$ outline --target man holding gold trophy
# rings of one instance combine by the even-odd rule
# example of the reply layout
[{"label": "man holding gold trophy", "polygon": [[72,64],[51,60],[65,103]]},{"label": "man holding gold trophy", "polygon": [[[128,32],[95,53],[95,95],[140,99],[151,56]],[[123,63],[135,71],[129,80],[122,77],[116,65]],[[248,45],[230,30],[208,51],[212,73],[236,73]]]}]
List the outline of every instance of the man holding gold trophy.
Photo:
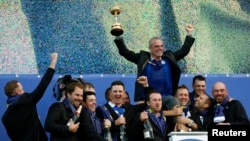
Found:
[{"label": "man holding gold trophy", "polygon": [[[170,50],[164,50],[163,42],[160,37],[154,37],[149,40],[149,48],[148,46],[149,51],[145,51],[141,50],[138,54],[133,51],[129,50],[125,44],[122,36],[123,30],[121,25],[118,21],[116,16],[120,14],[121,8],[117,6],[115,6],[111,8],[111,12],[115,17],[116,22],[112,25],[111,34],[117,38],[114,41],[119,51],[119,54],[125,58],[129,61],[137,65],[137,78],[141,76],[146,76],[148,80],[149,86],[157,90],[162,94],[163,100],[164,105],[164,99],[171,98],[171,100],[178,85],[181,73],[181,71],[177,63],[177,62],[185,57],[189,52],[195,40],[192,36],[193,31],[193,27],[190,23],[185,26],[187,33],[184,43],[180,49],[174,52]],[[146,96],[145,95],[144,88],[136,81],[135,86],[134,101],[138,103],[144,102]]]}]

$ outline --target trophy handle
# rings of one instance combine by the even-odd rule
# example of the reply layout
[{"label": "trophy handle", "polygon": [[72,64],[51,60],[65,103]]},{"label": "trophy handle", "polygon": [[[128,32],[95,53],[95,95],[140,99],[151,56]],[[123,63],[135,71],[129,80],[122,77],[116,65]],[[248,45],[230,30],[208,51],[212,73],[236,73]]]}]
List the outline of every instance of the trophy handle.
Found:
[{"label": "trophy handle", "polygon": [[118,16],[121,12],[122,9],[118,6],[115,6],[111,8],[110,11],[112,15]]}]

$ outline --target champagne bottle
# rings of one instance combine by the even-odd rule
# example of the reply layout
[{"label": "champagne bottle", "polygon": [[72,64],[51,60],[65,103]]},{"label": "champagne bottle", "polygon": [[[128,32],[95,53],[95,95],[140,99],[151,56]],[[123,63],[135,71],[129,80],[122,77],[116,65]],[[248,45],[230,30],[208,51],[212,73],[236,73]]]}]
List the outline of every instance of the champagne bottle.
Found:
[{"label": "champagne bottle", "polygon": [[[125,137],[126,133],[125,131],[126,127],[123,123],[121,126],[120,124],[120,137],[121,141],[126,141],[126,135]],[[121,116],[123,116],[122,114]]]},{"label": "champagne bottle", "polygon": [[[176,131],[183,132],[184,132],[183,128],[183,124],[181,123],[176,123],[176,128],[175,126],[176,130]],[[182,115],[177,115],[180,117],[185,117],[185,112],[183,111]],[[181,108],[182,110],[186,107],[184,106],[178,106],[178,108]]]},{"label": "champagne bottle", "polygon": [[[77,109],[72,118],[72,120],[75,124],[76,122],[80,116],[81,111],[82,109],[82,105],[80,105]],[[67,124],[68,127],[70,124],[70,119]]]},{"label": "champagne bottle", "polygon": [[147,139],[154,139],[154,136],[153,129],[148,119],[146,120],[145,120],[143,124],[144,126],[144,138]]},{"label": "champagne bottle", "polygon": [[125,129],[126,128],[125,125],[120,125],[120,137],[121,141],[126,141],[125,134],[126,134]]},{"label": "champagne bottle", "polygon": [[107,141],[112,141],[111,132],[110,131],[110,127],[109,126],[105,126],[104,129],[104,140]]}]

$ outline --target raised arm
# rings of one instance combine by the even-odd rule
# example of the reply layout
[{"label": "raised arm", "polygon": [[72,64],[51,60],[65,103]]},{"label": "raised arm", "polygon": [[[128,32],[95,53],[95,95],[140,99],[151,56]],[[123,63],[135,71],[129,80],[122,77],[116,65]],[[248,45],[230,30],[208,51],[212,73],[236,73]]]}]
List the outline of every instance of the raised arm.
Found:
[{"label": "raised arm", "polygon": [[58,54],[57,53],[54,53],[50,54],[51,61],[48,69],[47,69],[40,82],[31,94],[26,97],[28,101],[33,102],[31,103],[36,103],[41,99],[45,92],[52,79],[55,72],[56,63],[57,63]]},{"label": "raised arm", "polygon": [[51,61],[50,63],[49,68],[55,69],[57,61],[58,55],[58,53],[52,53],[50,54],[51,60]]},{"label": "raised arm", "polygon": [[186,31],[188,36],[192,36],[194,29],[193,25],[191,24],[187,24],[185,27]]},{"label": "raised arm", "polygon": [[177,50],[179,51],[174,52],[174,54],[176,61],[180,61],[179,60],[184,58],[187,54],[188,55],[189,52],[195,40],[196,39],[192,37],[192,36],[194,29],[193,25],[189,24],[188,23],[185,27],[186,31],[187,31],[187,35],[183,44],[181,48],[182,49]]},{"label": "raised arm", "polygon": [[114,41],[119,51],[119,54],[129,61],[133,62],[133,63],[137,64],[138,56],[140,56],[136,53],[128,49],[124,42],[124,41],[122,36],[117,36],[115,40]]}]

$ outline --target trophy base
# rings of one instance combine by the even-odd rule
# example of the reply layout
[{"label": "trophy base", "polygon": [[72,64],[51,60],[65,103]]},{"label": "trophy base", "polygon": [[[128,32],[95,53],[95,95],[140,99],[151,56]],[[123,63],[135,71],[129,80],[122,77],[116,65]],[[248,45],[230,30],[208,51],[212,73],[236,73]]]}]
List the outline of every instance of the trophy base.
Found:
[{"label": "trophy base", "polygon": [[114,36],[119,36],[123,34],[123,30],[121,29],[114,29],[116,30],[111,30],[111,32],[110,33]]},{"label": "trophy base", "polygon": [[118,23],[116,23],[112,25],[111,34],[114,36],[119,36],[123,34],[123,30],[121,25]]}]

